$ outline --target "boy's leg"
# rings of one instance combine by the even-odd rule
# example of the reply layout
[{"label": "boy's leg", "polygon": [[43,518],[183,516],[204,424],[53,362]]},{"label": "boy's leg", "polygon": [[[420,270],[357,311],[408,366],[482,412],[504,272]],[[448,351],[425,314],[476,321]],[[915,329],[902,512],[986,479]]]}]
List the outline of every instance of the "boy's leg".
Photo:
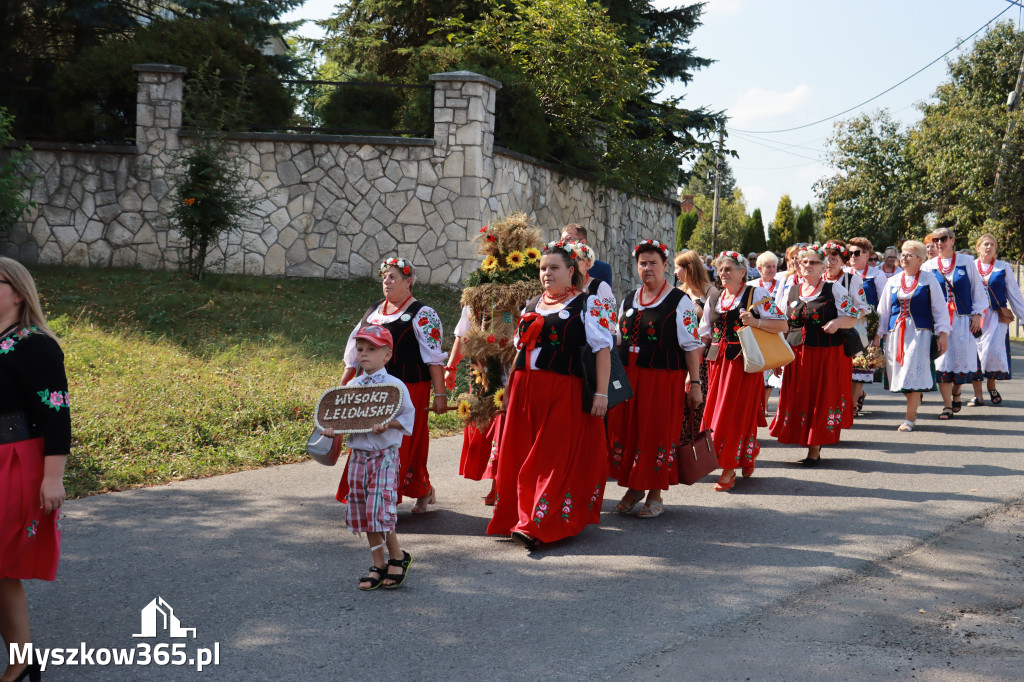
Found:
[{"label": "boy's leg", "polygon": [[[390,559],[399,561],[405,558],[404,552],[401,549],[395,532],[390,532],[387,537],[386,548]],[[402,566],[387,564],[387,578],[385,578],[384,587],[396,582],[401,577],[404,570]]]},{"label": "boy's leg", "polygon": [[[379,532],[367,532],[366,536],[370,545],[373,565],[381,570],[381,574],[377,576],[370,576],[380,579],[387,570],[387,558],[384,534]],[[363,589],[369,589],[371,584],[367,581],[359,582],[359,587]]]}]

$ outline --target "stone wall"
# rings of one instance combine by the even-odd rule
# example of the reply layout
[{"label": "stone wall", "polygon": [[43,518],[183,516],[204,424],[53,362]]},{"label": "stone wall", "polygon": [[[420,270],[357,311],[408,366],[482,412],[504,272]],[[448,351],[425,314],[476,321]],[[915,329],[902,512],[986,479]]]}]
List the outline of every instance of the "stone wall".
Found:
[{"label": "stone wall", "polygon": [[[309,135],[242,134],[231,137],[235,152],[248,166],[252,189],[261,201],[257,212],[241,231],[224,238],[209,258],[225,271],[261,275],[343,278],[371,275],[382,258],[397,254],[414,262],[423,281],[456,285],[480,263],[472,237],[492,218],[516,211],[528,213],[553,238],[564,223],[577,222],[587,225],[600,258],[612,262],[618,290],[627,288],[635,278],[628,252],[640,237],[672,242],[677,206],[672,202],[634,197],[597,187],[529,157],[493,147],[495,97],[500,84],[479,74],[457,72],[431,75],[434,91],[434,135],[432,139]],[[166,218],[177,198],[172,190],[176,154],[195,138],[181,128],[183,68],[169,65],[136,65],[138,80],[136,147],[35,144],[26,171],[37,176],[30,195],[39,205],[13,231],[0,237],[0,252],[28,263],[60,263],[85,266],[177,267],[180,238]]]}]

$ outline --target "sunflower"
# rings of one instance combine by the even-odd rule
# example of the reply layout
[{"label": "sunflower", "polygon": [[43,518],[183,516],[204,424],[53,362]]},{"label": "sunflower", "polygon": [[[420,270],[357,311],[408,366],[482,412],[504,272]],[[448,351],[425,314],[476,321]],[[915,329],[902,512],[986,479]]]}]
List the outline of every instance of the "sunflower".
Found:
[{"label": "sunflower", "polygon": [[540,250],[534,247],[530,247],[525,250],[525,254],[527,261],[527,263],[532,264],[539,262],[541,255]]},{"label": "sunflower", "polygon": [[492,272],[497,269],[498,263],[497,259],[492,255],[488,255],[484,260],[481,265],[481,269],[487,272]]},{"label": "sunflower", "polygon": [[505,388],[500,388],[493,394],[493,400],[496,407],[500,409],[502,406],[502,400],[505,392]]},{"label": "sunflower", "polygon": [[457,412],[460,419],[464,421],[468,420],[470,412],[470,404],[467,400],[462,400],[459,405]]},{"label": "sunflower", "polygon": [[513,269],[520,269],[525,263],[525,257],[523,253],[519,251],[513,251],[508,253],[506,257],[507,264]]}]

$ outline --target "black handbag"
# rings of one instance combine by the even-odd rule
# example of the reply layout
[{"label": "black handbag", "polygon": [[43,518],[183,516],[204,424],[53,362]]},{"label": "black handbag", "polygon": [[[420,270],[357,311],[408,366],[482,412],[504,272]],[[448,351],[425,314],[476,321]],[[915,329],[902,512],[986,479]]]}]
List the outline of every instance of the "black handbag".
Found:
[{"label": "black handbag", "polygon": [[[617,350],[613,347],[609,349],[610,361],[610,370],[608,388],[608,410],[633,397],[633,392]],[[586,414],[592,410],[594,395],[596,391],[596,355],[587,343],[580,348],[581,365],[583,373],[582,409]]]},{"label": "black handbag", "polygon": [[855,328],[848,329],[840,329],[839,332],[843,338],[843,348],[845,356],[851,358],[866,349],[859,334]]}]

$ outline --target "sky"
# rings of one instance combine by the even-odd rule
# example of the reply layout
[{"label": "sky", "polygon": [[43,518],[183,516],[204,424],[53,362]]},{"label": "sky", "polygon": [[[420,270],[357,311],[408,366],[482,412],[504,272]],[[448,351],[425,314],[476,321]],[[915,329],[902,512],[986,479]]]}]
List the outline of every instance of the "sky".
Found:
[{"label": "sky", "polygon": [[[709,0],[690,44],[700,56],[716,60],[711,66],[696,73],[689,84],[669,84],[664,95],[684,97],[684,106],[723,111],[729,116],[727,146],[740,155],[728,161],[746,200],[748,213],[760,207],[765,224],[773,220],[780,197],[788,193],[796,207],[815,202],[813,183],[832,173],[824,159],[834,122],[885,108],[907,126],[921,118],[915,105],[929,98],[948,73],[943,59],[888,93],[864,105],[857,106],[891,87],[949,50],[961,46],[946,58],[953,59],[971,47],[962,41],[1006,9],[999,20],[1020,23],[1024,8],[1005,0]],[[284,17],[287,21],[324,18],[333,14],[336,0],[311,0]],[[831,117],[855,106],[852,111],[818,124],[785,133],[765,132],[797,127]],[[691,3],[674,0],[654,0],[659,8]],[[316,36],[318,28],[309,23],[298,32]]]}]

